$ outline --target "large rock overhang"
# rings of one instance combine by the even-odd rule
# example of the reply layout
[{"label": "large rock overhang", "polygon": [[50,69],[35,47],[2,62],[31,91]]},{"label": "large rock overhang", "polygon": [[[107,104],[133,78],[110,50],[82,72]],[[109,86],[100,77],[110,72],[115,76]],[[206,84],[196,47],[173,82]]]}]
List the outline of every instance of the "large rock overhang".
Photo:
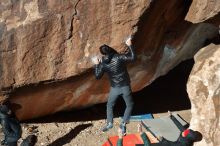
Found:
[{"label": "large rock overhang", "polygon": [[87,107],[99,103],[106,102],[109,89],[109,84],[106,76],[99,81],[95,80],[93,73],[93,65],[90,60],[92,56],[99,54],[99,46],[103,44],[107,44],[118,50],[116,51],[123,52],[126,48],[124,45],[124,38],[131,34],[135,35],[133,41],[138,57],[137,61],[133,64],[129,64],[129,72],[133,91],[138,91],[148,85],[158,77],[165,74],[183,60],[193,57],[196,52],[203,46],[206,40],[214,38],[218,33],[218,28],[210,24],[206,23],[193,24],[184,20],[192,1],[178,0],[170,0],[169,3],[165,0],[149,1],[151,0],[135,1],[120,1],[116,0],[110,1],[80,1],[46,0],[42,1],[34,0],[28,0],[24,1],[1,1],[0,36],[0,47],[1,51],[0,66],[0,75],[1,81],[0,86],[4,95],[2,98],[9,95],[9,99],[14,106],[12,106],[17,116],[21,120],[35,118],[64,110],[68,110]]}]

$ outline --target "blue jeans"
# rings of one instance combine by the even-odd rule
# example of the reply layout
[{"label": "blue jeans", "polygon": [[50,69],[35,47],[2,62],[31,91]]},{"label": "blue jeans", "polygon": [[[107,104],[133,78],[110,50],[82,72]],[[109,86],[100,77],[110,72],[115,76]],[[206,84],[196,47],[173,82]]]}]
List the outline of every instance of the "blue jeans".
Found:
[{"label": "blue jeans", "polygon": [[129,121],[133,106],[132,92],[130,86],[125,86],[121,87],[111,87],[108,100],[107,105],[107,123],[111,122],[112,124],[113,122],[113,110],[115,103],[119,96],[120,95],[122,96],[126,104],[126,107],[123,118],[123,122],[128,123]]}]

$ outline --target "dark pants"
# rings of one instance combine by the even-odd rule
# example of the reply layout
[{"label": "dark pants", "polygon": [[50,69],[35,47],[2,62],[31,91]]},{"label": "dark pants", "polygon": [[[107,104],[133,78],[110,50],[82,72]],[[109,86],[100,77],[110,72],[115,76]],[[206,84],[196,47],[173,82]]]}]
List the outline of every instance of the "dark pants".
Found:
[{"label": "dark pants", "polygon": [[107,123],[109,123],[109,122],[113,123],[113,108],[117,99],[119,96],[120,95],[122,96],[126,104],[126,107],[123,118],[123,122],[128,123],[129,121],[130,116],[132,111],[133,105],[132,92],[130,86],[125,86],[121,87],[111,87],[108,100],[107,105]]},{"label": "dark pants", "polygon": [[17,142],[10,142],[6,145],[9,146],[17,146]]}]

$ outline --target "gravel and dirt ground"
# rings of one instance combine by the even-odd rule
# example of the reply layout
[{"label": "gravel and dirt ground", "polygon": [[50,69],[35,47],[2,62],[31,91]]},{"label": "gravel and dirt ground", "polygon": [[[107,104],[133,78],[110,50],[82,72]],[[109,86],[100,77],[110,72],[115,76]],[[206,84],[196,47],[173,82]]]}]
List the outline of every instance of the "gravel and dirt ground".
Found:
[{"label": "gravel and dirt ground", "polygon": [[[117,135],[117,128],[119,127],[120,119],[119,117],[115,118],[114,121],[114,128],[113,128],[109,131],[105,133],[104,133],[100,131],[101,127],[105,124],[105,119],[90,120],[86,121],[87,120],[83,120],[76,122],[76,121],[72,119],[73,120],[70,119],[71,115],[67,115],[71,113],[66,114],[67,118],[68,119],[63,120],[63,119],[59,121],[58,119],[64,117],[60,115],[55,115],[26,123],[22,123],[23,133],[22,138],[25,138],[28,134],[33,133],[37,134],[38,140],[36,146],[100,146],[106,141],[109,136]],[[130,122],[127,126],[127,133],[136,133],[137,131],[137,123],[139,122]],[[181,111],[177,111],[186,121],[190,121],[191,115],[189,110],[185,110]],[[154,117],[165,116],[168,114],[166,113],[160,113],[156,114],[153,114]],[[73,113],[72,117],[80,116],[80,114],[74,115]],[[96,113],[89,113],[94,117]]]}]

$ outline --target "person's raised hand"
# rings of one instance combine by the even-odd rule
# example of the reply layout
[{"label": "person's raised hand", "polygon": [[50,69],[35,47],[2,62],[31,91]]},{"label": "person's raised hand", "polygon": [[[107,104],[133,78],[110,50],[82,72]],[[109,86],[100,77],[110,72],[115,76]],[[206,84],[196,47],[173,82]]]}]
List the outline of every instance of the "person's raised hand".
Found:
[{"label": "person's raised hand", "polygon": [[96,56],[92,58],[92,62],[97,65],[98,64],[101,62],[101,58],[100,58]]},{"label": "person's raised hand", "polygon": [[132,44],[131,39],[133,38],[129,37],[126,41],[125,43],[127,46],[131,46]]}]

